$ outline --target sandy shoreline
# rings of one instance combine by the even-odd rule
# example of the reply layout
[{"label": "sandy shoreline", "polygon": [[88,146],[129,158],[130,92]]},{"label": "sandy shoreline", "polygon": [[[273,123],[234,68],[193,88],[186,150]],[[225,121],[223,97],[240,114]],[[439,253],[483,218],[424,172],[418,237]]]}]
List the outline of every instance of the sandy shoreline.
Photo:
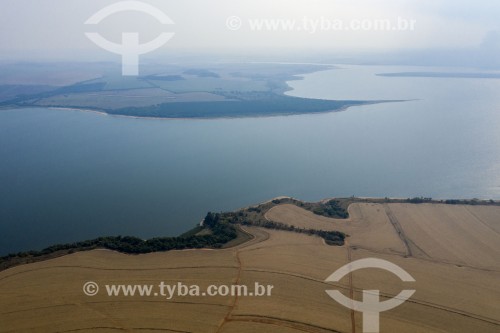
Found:
[{"label": "sandy shoreline", "polygon": [[44,107],[40,106],[18,107],[11,108],[6,110],[37,108],[43,108],[53,110],[89,112],[105,116],[125,118],[140,119],[169,120],[227,120],[251,118],[260,118],[283,117],[293,116],[314,115],[337,112],[343,112],[352,107],[359,107],[382,103],[389,103],[387,102],[377,102],[369,103],[369,102],[365,104],[345,106],[338,109],[332,110],[313,112],[286,114],[280,114],[258,115],[253,116],[215,117],[157,117],[139,116],[135,116],[116,114],[111,114],[104,111],[96,110],[87,108],[83,109],[71,107]]}]

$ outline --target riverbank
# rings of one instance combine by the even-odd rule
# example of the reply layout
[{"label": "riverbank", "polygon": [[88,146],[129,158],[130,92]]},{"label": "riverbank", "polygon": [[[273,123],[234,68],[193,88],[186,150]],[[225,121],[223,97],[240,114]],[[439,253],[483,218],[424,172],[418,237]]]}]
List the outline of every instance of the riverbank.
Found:
[{"label": "riverbank", "polygon": [[472,200],[437,200],[430,198],[419,197],[413,198],[357,198],[359,197],[325,199],[314,203],[306,202],[285,196],[281,196],[256,205],[250,206],[232,212],[218,213],[208,213],[201,224],[177,237],[159,237],[146,240],[131,236],[104,237],[72,243],[53,245],[39,251],[35,250],[10,254],[6,256],[0,257],[0,271],[16,266],[26,264],[43,261],[78,252],[100,249],[107,249],[129,254],[139,254],[177,250],[204,248],[225,248],[242,244],[251,239],[248,234],[243,231],[240,226],[250,226],[299,233],[323,238],[326,244],[340,246],[344,245],[344,239],[349,234],[327,227],[308,228],[304,225],[291,226],[286,223],[278,222],[274,219],[269,217],[268,213],[274,208],[281,205],[292,205],[330,219],[349,219],[349,206],[356,203],[373,204],[432,204],[482,206],[493,206],[500,207],[500,201],[471,199]]}]

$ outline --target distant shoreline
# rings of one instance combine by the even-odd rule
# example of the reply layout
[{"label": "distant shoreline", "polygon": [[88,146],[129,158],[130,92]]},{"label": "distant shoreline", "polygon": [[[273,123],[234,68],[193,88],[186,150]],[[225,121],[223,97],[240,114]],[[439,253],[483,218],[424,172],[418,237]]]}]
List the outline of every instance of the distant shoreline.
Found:
[{"label": "distant shoreline", "polygon": [[101,110],[89,108],[66,107],[52,106],[16,106],[0,108],[0,111],[34,109],[43,109],[67,111],[76,111],[81,112],[94,113],[102,116],[106,116],[136,119],[174,120],[230,120],[237,119],[260,118],[268,118],[293,116],[314,115],[338,112],[343,112],[352,107],[358,107],[386,103],[391,103],[406,102],[406,100],[389,100],[387,101],[355,101],[360,103],[359,104],[351,105],[345,105],[338,108],[328,110],[320,111],[285,113],[277,113],[249,115],[231,116],[196,117],[198,116],[188,117],[172,117],[144,116],[120,114],[116,113],[116,114]]},{"label": "distant shoreline", "polygon": [[[181,79],[172,81],[171,86],[162,86],[162,83],[170,81],[158,76],[138,77],[140,85],[134,88],[109,88],[109,91],[125,91],[144,88],[142,84],[149,84],[150,88],[164,90],[174,95],[190,92],[208,93],[218,95],[223,100],[187,100],[150,102],[145,104],[132,106],[128,103],[94,102],[95,96],[85,96],[85,94],[97,95],[105,91],[106,82],[104,77],[99,81],[92,80],[80,82],[51,91],[22,95],[0,103],[0,109],[39,108],[69,110],[98,113],[97,114],[134,118],[198,120],[215,119],[226,119],[257,118],[340,112],[347,110],[350,106],[359,106],[390,102],[402,102],[402,100],[335,100],[310,98],[291,96],[285,93],[293,90],[288,81],[304,80],[304,75],[337,68],[331,65],[320,64],[310,65],[289,64],[281,70],[276,72],[270,71],[247,74],[238,73],[239,67],[234,68],[235,73],[230,80],[219,76],[216,72],[209,72],[219,79],[215,84],[204,86],[199,82],[200,78],[184,78],[181,74]],[[63,102],[49,99],[55,96],[67,96],[84,94],[84,103],[77,100]],[[183,91],[182,86],[192,81],[195,89]],[[231,86],[240,79],[245,77],[245,86]],[[114,100],[121,98],[118,94]],[[38,102],[47,99],[44,103]]]},{"label": "distant shoreline", "polygon": [[[359,107],[387,103],[398,103],[410,101],[411,100],[387,100],[361,101],[338,101],[332,100],[310,99],[287,96],[283,95],[283,97],[287,97],[299,99],[326,102],[326,103],[331,102],[332,104],[339,103],[339,105],[322,110],[308,111],[282,112],[272,112],[268,114],[264,113],[250,114],[245,113],[243,114],[231,116],[232,115],[196,116],[167,116],[163,117],[159,116],[150,116],[132,115],[117,113],[113,113],[100,109],[59,106],[40,106],[36,105],[0,107],[0,111],[31,109],[43,109],[69,111],[74,111],[94,113],[105,116],[122,117],[126,118],[139,119],[174,120],[222,120],[226,119],[230,120],[235,119],[262,118],[268,118],[292,116],[313,115],[339,112],[343,112],[352,107]],[[176,104],[182,104],[186,102],[180,102]]]}]

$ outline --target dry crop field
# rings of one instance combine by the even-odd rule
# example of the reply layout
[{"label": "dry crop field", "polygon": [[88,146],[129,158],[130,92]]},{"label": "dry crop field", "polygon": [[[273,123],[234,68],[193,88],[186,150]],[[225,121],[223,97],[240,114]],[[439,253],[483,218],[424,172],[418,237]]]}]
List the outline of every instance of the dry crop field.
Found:
[{"label": "dry crop field", "polygon": [[[326,218],[289,204],[278,205],[266,213],[266,219],[300,227],[342,231],[349,234],[345,246],[327,246],[321,238],[297,233],[249,227],[243,229],[253,236],[252,240],[233,248],[218,250],[190,250],[140,255],[127,255],[105,250],[81,252],[50,260],[16,267],[0,272],[0,332],[111,332],[124,331],[149,332],[362,332],[362,316],[337,303],[326,294],[326,289],[337,289],[360,300],[362,289],[379,289],[382,298],[391,298],[404,289],[416,289],[415,294],[407,302],[396,308],[380,314],[380,332],[500,332],[500,207],[427,204],[384,204],[354,203],[349,208],[350,218],[345,220]],[[169,283],[197,284],[204,288],[213,284],[273,285],[272,295],[268,297],[196,296],[175,297],[169,300],[164,297],[142,297],[108,296],[102,286],[109,284],[157,284],[162,281]],[[359,270],[337,283],[326,283],[325,278],[349,261],[374,257],[388,260],[403,268],[415,278],[415,283],[402,282],[389,272],[376,269]],[[101,286],[100,292],[94,297],[83,294],[82,287],[86,281],[94,281]]]}]

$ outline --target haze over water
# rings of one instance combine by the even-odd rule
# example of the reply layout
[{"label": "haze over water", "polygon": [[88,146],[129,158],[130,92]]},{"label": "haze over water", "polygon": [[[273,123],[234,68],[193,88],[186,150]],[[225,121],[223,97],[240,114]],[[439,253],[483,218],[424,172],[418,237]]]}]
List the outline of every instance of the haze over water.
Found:
[{"label": "haze over water", "polygon": [[312,201],[335,196],[355,196],[400,197],[427,196],[437,198],[500,198],[500,79],[380,77],[374,73],[417,71],[444,71],[433,68],[360,67],[341,66],[344,68],[308,74],[303,81],[289,82],[294,89],[289,95],[314,98],[368,100],[411,99],[415,101],[350,108],[346,112],[270,118],[197,120],[165,120],[116,117],[77,111],[41,109],[0,111],[0,253],[41,248],[50,244],[77,241],[104,235],[133,235],[145,238],[179,234],[200,221],[208,211],[231,210],[281,195]]}]

